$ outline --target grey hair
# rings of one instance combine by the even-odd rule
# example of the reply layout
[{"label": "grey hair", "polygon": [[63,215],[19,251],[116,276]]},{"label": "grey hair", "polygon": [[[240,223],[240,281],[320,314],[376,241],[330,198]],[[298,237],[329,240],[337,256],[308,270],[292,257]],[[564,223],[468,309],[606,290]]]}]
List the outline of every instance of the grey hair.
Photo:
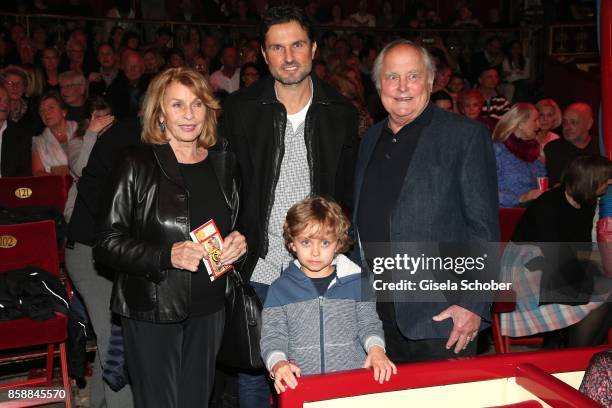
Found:
[{"label": "grey hair", "polygon": [[428,51],[423,47],[409,40],[403,39],[397,39],[387,44],[381,51],[376,58],[373,65],[371,76],[374,83],[379,94],[381,89],[381,83],[380,74],[383,61],[387,53],[393,48],[400,45],[407,45],[415,48],[420,53],[426,68],[427,74],[427,81],[430,89],[432,88],[434,79],[435,78],[436,68],[434,61]]},{"label": "grey hair", "polygon": [[81,73],[76,71],[71,70],[69,71],[65,71],[59,74],[58,77],[58,81],[78,81],[85,85],[87,84],[85,76]]}]

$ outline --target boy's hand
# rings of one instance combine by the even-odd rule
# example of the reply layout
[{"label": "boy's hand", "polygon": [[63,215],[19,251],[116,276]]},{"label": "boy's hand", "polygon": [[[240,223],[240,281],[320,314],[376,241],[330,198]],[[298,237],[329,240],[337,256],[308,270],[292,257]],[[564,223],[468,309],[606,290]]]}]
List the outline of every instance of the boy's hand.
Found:
[{"label": "boy's hand", "polygon": [[369,350],[363,368],[373,368],[374,374],[374,380],[382,384],[385,381],[389,381],[391,374],[397,374],[397,369],[394,363],[389,360],[380,346],[372,346]]},{"label": "boy's hand", "polygon": [[[272,368],[273,377],[274,381],[274,385],[277,392],[279,394],[285,391],[287,386],[294,390],[298,384],[297,380],[301,375],[301,369],[296,365],[288,361],[284,360],[275,364]],[[283,384],[283,380],[284,382],[286,385]]]}]

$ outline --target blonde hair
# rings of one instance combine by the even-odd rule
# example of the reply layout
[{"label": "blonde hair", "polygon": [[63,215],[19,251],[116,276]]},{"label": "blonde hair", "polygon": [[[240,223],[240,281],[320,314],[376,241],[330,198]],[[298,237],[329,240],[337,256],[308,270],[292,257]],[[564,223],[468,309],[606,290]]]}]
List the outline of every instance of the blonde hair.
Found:
[{"label": "blonde hair", "polygon": [[553,110],[554,120],[553,124],[552,129],[554,129],[560,126],[562,122],[562,113],[557,103],[552,99],[543,99],[538,101],[535,106],[539,110],[545,107],[551,107]]},{"label": "blonde hair", "polygon": [[207,109],[204,125],[197,141],[198,146],[207,148],[216,144],[217,138],[217,114],[220,109],[219,102],[215,99],[211,86],[201,73],[192,68],[181,67],[167,69],[155,77],[148,87],[143,103],[143,128],[141,136],[142,141],[149,144],[168,144],[168,138],[160,128],[160,120],[164,114],[163,100],[167,87],[172,83],[179,83],[187,87],[200,99]]},{"label": "blonde hair", "polygon": [[30,98],[36,98],[40,96],[43,92],[44,86],[44,80],[42,74],[38,68],[32,67],[25,67],[23,68],[26,73],[28,77],[25,95]]},{"label": "blonde hair", "polygon": [[350,222],[338,204],[333,200],[318,196],[302,200],[292,206],[287,213],[285,222],[283,226],[283,236],[287,249],[292,252],[289,244],[309,227],[317,227],[316,233],[331,233],[338,241],[337,253],[342,253],[348,250],[352,242],[348,232],[350,227]]},{"label": "blonde hair", "polygon": [[503,142],[514,132],[515,132],[519,125],[527,121],[533,111],[537,111],[536,107],[529,103],[521,103],[516,104],[506,113],[501,117],[494,130],[492,137],[494,142]]}]

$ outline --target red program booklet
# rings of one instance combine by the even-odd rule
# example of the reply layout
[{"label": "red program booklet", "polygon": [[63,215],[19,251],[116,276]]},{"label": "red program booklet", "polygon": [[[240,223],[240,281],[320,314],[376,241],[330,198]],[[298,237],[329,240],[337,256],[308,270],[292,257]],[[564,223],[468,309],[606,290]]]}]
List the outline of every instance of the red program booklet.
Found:
[{"label": "red program booklet", "polygon": [[190,232],[190,235],[193,241],[204,245],[209,254],[208,259],[203,258],[203,262],[206,268],[212,282],[234,267],[231,265],[224,265],[220,263],[220,259],[223,246],[223,239],[219,230],[212,219]]}]

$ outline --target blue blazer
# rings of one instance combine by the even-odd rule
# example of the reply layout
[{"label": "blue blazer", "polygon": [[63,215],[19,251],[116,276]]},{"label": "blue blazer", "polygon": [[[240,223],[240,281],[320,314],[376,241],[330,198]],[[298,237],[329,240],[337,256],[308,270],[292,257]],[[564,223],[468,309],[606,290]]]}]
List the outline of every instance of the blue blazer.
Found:
[{"label": "blue blazer", "polygon": [[[391,242],[499,242],[498,197],[495,157],[492,143],[487,128],[480,123],[433,106],[433,116],[430,124],[423,128],[422,133],[406,174],[398,200],[389,219]],[[412,339],[447,338],[453,326],[451,318],[441,322],[434,322],[431,318],[452,304],[457,304],[479,314],[485,322],[490,320],[490,303],[464,299],[458,293],[450,304],[444,297],[440,302],[431,303],[399,302],[395,295],[395,305],[398,327],[405,336]],[[359,226],[357,222],[361,189],[367,167],[383,128],[387,122],[386,118],[368,130],[361,143],[356,167],[354,216],[355,236],[358,237]],[[362,254],[358,239],[355,254]]]}]

